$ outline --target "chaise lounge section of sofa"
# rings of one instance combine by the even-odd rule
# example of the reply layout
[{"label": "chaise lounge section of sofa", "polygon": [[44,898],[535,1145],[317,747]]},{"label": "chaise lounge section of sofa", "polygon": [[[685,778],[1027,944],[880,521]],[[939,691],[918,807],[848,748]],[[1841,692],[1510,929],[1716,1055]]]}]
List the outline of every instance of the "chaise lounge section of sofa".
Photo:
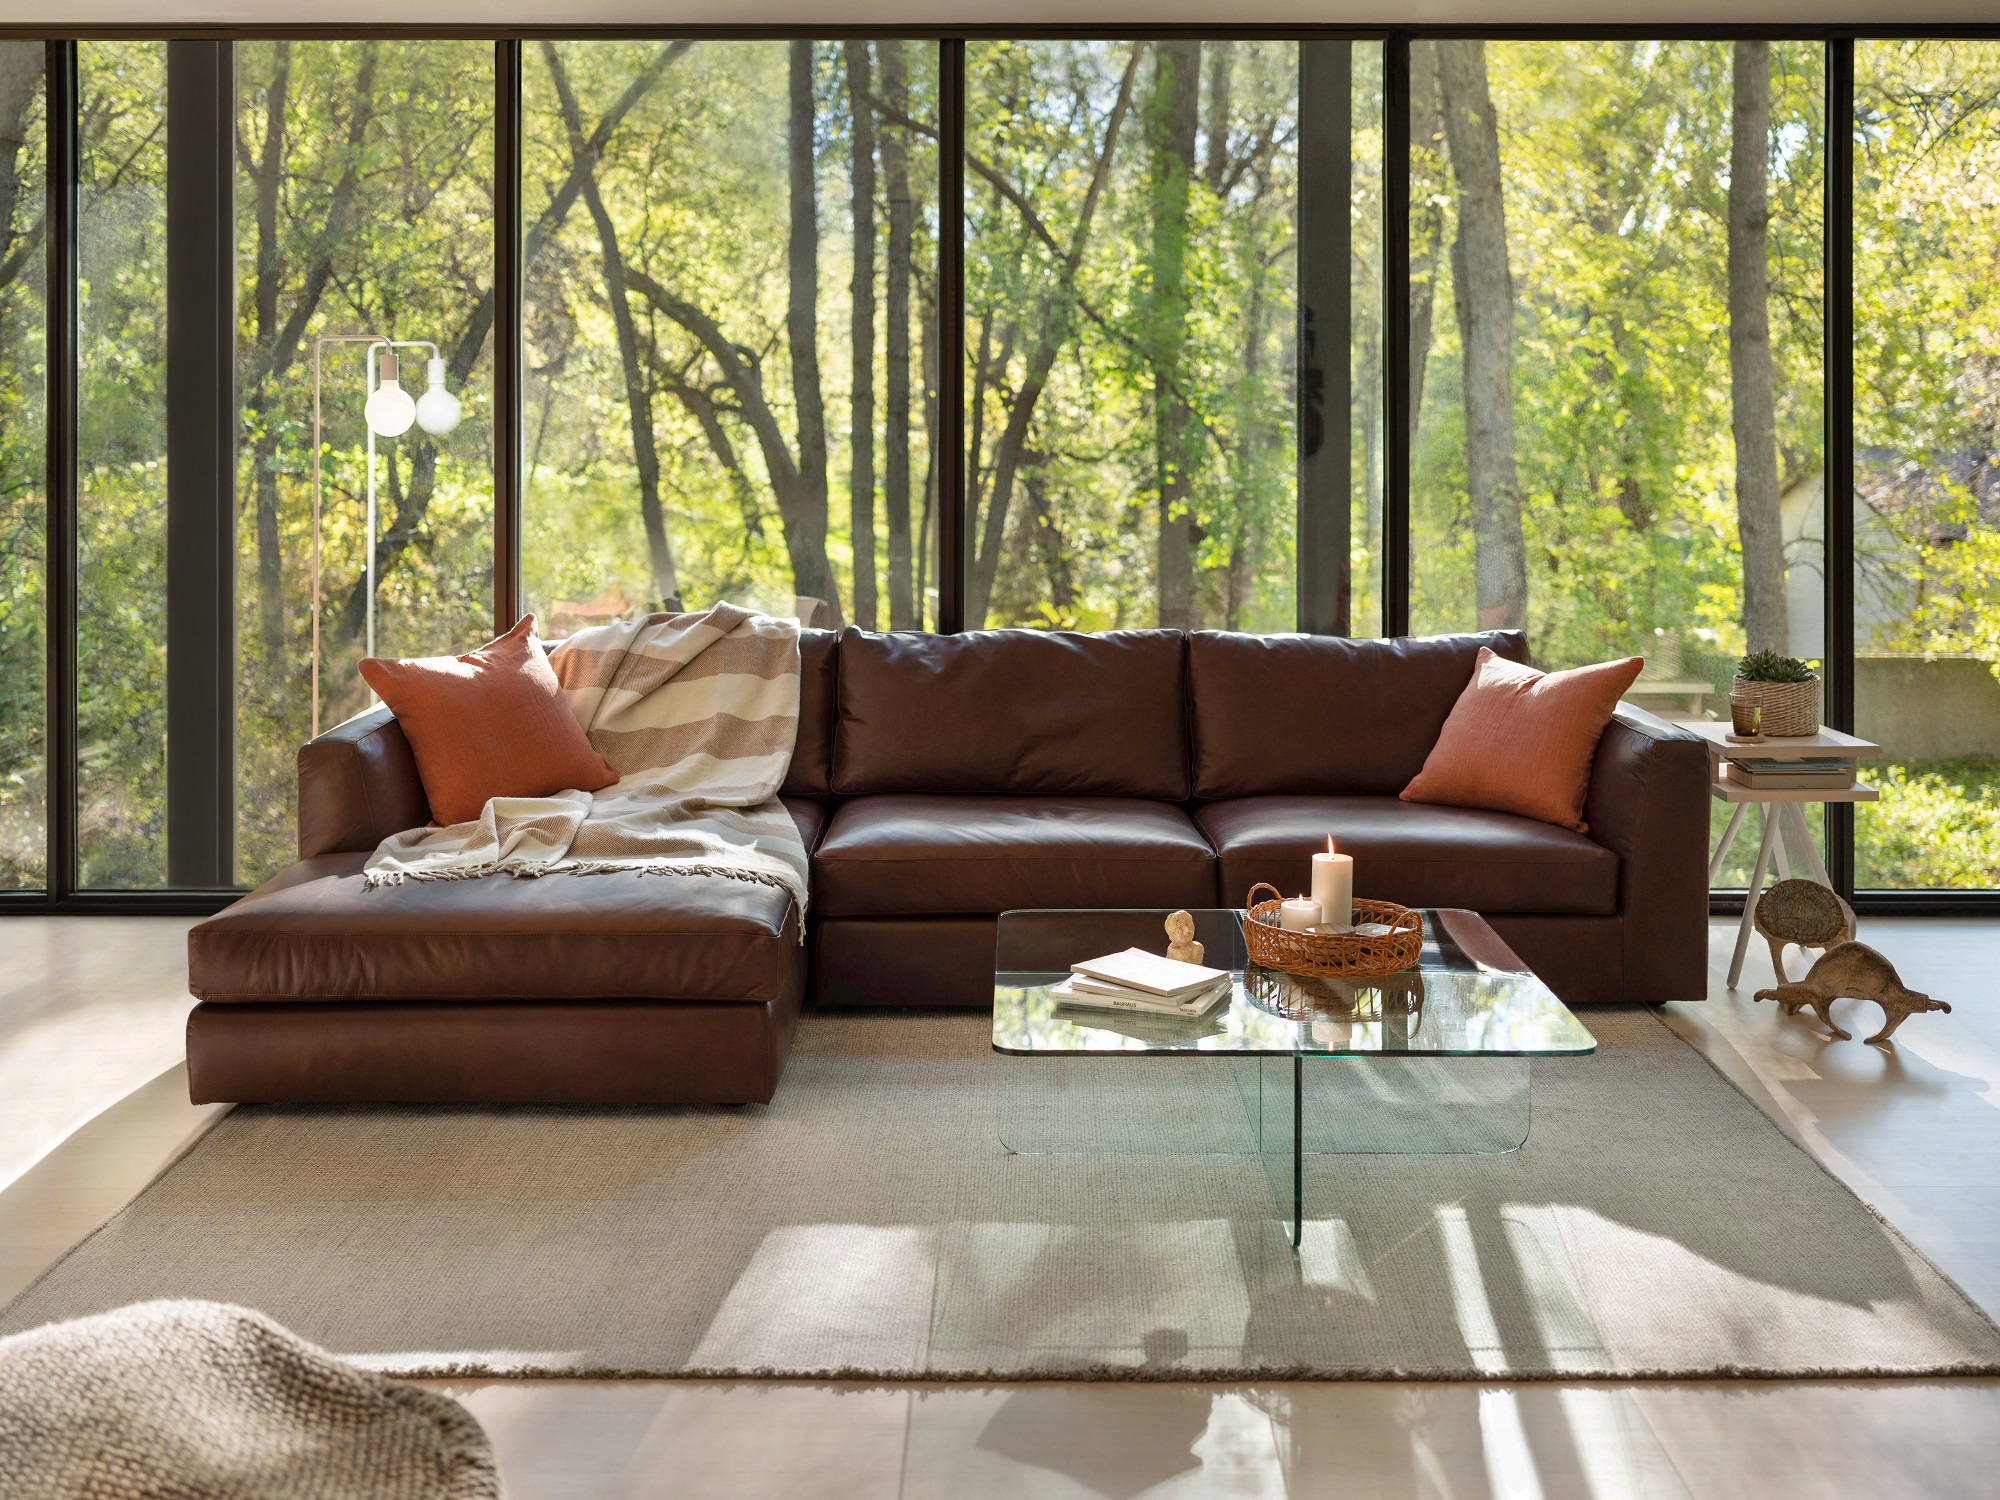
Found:
[{"label": "chaise lounge section of sofa", "polygon": [[189,1085],[196,1101],[735,1103],[770,1100],[802,1005],[982,1007],[990,1003],[994,929],[1003,910],[1238,905],[1257,880],[1303,890],[1310,856],[1331,833],[1357,860],[1357,895],[1478,910],[1566,1001],[1697,999],[1704,993],[1708,755],[1700,739],[1622,705],[1598,748],[1581,833],[1498,812],[1400,802],[1485,647],[1525,660],[1526,638],[1511,632],[1383,641],[1153,630],[1082,634],[1006,630],[937,635],[807,632],[799,737],[783,795],[812,857],[809,932],[784,891],[716,878],[624,875],[420,882],[369,892],[361,871],[381,838],[430,819],[408,741],[384,709],[318,737],[300,752],[299,862],[190,933]]}]

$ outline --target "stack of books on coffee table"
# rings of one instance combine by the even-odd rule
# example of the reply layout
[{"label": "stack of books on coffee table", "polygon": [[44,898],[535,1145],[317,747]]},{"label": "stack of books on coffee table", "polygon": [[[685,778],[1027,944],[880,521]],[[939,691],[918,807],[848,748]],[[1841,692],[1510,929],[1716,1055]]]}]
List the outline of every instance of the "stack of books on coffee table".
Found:
[{"label": "stack of books on coffee table", "polygon": [[1055,985],[1050,993],[1060,1004],[1191,1017],[1203,1015],[1231,994],[1232,980],[1229,972],[1171,959],[1135,947],[1113,954],[1073,964],[1070,977]]}]

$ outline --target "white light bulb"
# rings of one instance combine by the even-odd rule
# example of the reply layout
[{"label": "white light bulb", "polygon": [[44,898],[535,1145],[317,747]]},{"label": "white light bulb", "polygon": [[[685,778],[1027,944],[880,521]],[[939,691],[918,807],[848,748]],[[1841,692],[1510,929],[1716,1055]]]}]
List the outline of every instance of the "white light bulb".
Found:
[{"label": "white light bulb", "polygon": [[459,399],[448,390],[445,383],[445,366],[442,358],[431,358],[427,363],[427,389],[415,404],[415,417],[418,425],[427,433],[438,436],[450,433],[460,423],[462,408]]},{"label": "white light bulb", "polygon": [[363,413],[369,428],[379,436],[396,437],[407,431],[415,420],[417,413],[416,403],[400,386],[398,379],[398,362],[393,353],[383,353],[380,364],[381,383],[368,399]]}]

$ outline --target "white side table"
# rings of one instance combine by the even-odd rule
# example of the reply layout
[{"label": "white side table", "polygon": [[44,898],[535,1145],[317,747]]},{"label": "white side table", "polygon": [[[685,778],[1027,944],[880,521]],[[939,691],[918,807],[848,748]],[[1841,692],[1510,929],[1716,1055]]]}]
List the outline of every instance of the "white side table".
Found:
[{"label": "white side table", "polygon": [[1780,879],[1793,878],[1782,830],[1789,827],[1806,853],[1812,878],[1831,888],[1831,882],[1801,811],[1803,803],[1854,803],[1878,800],[1877,791],[1858,780],[1846,788],[1754,789],[1722,777],[1722,762],[1731,755],[1787,761],[1835,757],[1857,759],[1879,757],[1882,748],[1875,743],[1825,727],[1811,736],[1765,737],[1759,744],[1743,745],[1729,743],[1730,724],[1723,721],[1690,721],[1677,724],[1708,742],[1711,762],[1711,796],[1734,807],[1710,861],[1708,879],[1713,886],[1752,803],[1758,807],[1760,830],[1759,852],[1751,878],[1727,981],[1732,989],[1738,983],[1752,931],[1757,900],[1775,862]]}]

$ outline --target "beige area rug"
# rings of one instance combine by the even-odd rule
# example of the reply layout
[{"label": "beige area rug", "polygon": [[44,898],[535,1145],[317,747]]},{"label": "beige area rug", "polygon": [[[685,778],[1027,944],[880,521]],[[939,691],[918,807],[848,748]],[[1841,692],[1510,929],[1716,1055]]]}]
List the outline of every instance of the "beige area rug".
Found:
[{"label": "beige area rug", "polygon": [[[251,1305],[325,1348],[391,1374],[931,1378],[1523,1378],[2000,1374],[2000,1330],[1671,1031],[1640,1010],[1590,1010],[1597,1055],[1535,1064],[1533,1136],[1511,1156],[1314,1157],[1306,1170],[1309,1221],[1302,1255],[1292,1257],[1255,1157],[1011,1157],[998,1145],[984,1017],[817,1015],[806,1021],[779,1097],[768,1109],[712,1110],[241,1108],[0,1315],[0,1334],[151,1297],[192,1297]],[[1134,1090],[1169,1077],[1131,1073]]]}]

